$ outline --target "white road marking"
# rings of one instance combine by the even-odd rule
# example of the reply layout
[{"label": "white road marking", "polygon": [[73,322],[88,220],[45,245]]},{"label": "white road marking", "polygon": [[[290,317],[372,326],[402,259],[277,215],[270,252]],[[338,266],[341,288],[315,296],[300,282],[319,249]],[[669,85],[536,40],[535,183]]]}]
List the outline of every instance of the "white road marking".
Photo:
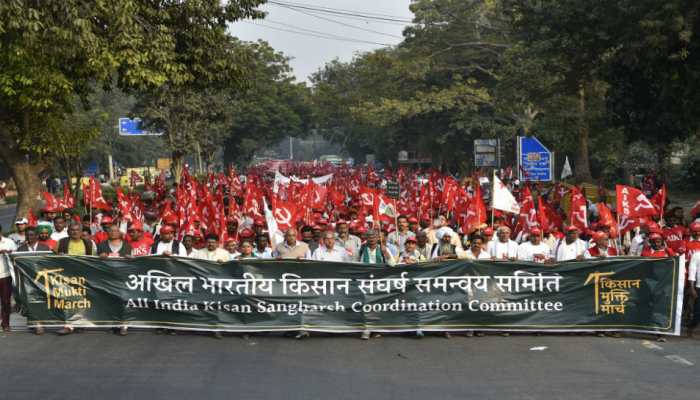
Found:
[{"label": "white road marking", "polygon": [[642,342],[642,346],[643,346],[649,349],[656,350],[662,350],[664,349],[660,346],[656,344],[646,340]]},{"label": "white road marking", "polygon": [[547,349],[549,347],[545,346],[536,346],[529,349],[531,351],[543,351]]},{"label": "white road marking", "polygon": [[688,366],[694,366],[694,363],[693,363],[682,357],[678,355],[668,355],[664,357],[676,363],[677,363]]}]

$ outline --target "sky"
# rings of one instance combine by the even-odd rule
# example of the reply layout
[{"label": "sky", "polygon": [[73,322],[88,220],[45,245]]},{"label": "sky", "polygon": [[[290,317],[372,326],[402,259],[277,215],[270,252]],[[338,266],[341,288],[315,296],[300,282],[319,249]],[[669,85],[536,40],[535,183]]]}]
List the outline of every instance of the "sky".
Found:
[{"label": "sky", "polygon": [[336,58],[342,61],[350,61],[355,54],[373,50],[379,48],[400,43],[402,31],[413,16],[408,7],[411,0],[270,0],[260,8],[269,14],[262,20],[245,20],[231,24],[229,30],[231,34],[245,41],[265,40],[276,50],[291,58],[290,64],[298,81],[308,81],[308,76],[322,67],[326,63]]}]

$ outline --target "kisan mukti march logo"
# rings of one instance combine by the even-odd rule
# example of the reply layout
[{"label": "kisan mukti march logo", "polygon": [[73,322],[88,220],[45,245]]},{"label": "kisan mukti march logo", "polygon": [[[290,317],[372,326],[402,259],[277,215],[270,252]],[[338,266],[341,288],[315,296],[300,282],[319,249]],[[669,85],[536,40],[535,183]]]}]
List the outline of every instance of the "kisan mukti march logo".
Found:
[{"label": "kisan mukti march logo", "polygon": [[589,274],[584,284],[587,285],[592,282],[594,283],[595,297],[595,315],[602,313],[607,314],[625,314],[626,304],[630,297],[630,290],[633,288],[640,289],[640,280],[615,280],[610,278],[616,272],[599,272],[597,271]]},{"label": "kisan mukti march logo", "polygon": [[41,284],[46,295],[46,303],[48,309],[54,308],[63,310],[84,309],[91,308],[91,303],[86,296],[86,278],[62,275],[63,268],[56,269],[45,269],[38,271],[33,282]]}]

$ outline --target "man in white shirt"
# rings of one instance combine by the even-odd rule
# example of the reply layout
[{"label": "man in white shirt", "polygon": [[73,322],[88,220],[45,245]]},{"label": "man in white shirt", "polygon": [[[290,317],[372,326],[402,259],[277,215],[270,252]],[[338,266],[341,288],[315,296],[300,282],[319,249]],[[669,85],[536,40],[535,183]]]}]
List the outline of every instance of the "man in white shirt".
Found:
[{"label": "man in white shirt", "polygon": [[565,228],[566,235],[564,239],[559,241],[555,250],[555,258],[557,262],[572,260],[584,260],[584,254],[587,249],[586,243],[579,238],[579,229],[572,225]]},{"label": "man in white shirt", "polygon": [[513,261],[517,259],[518,244],[514,241],[510,239],[511,231],[507,226],[502,226],[497,229],[497,239],[488,243],[487,247],[487,251],[493,260],[509,260]]},{"label": "man in white shirt", "polygon": [[338,247],[342,247],[347,250],[350,255],[351,259],[357,259],[359,251],[362,245],[362,242],[360,238],[356,236],[349,233],[349,227],[347,221],[343,220],[339,220],[336,224],[337,236]]},{"label": "man in white shirt", "polygon": [[26,242],[25,233],[27,227],[28,221],[26,218],[22,218],[16,220],[15,224],[17,231],[9,235],[8,237],[15,242],[16,246],[20,246]]},{"label": "man in white shirt", "polygon": [[2,236],[2,228],[0,225],[0,313],[2,318],[1,327],[3,332],[10,332],[10,327],[9,323],[11,310],[12,280],[10,270],[11,264],[9,254],[17,249],[15,242],[8,238]]},{"label": "man in white shirt", "polygon": [[695,302],[693,319],[689,325],[688,336],[692,338],[694,329],[700,322],[700,298],[698,295],[698,288],[700,288],[700,252],[695,252],[691,257],[689,265],[688,276],[689,295]]},{"label": "man in white shirt", "polygon": [[205,236],[206,243],[206,247],[198,250],[194,253],[194,258],[199,259],[219,262],[222,263],[230,260],[230,256],[229,252],[219,247],[219,237],[215,234],[212,233]]},{"label": "man in white shirt", "polygon": [[169,225],[163,225],[160,229],[160,239],[152,246],[151,253],[155,255],[178,256],[186,256],[186,250],[183,244],[176,240],[174,240],[174,228]]},{"label": "man in white shirt", "polygon": [[336,246],[335,234],[331,231],[325,231],[322,235],[323,246],[319,246],[314,252],[312,258],[318,261],[345,262],[351,261],[348,252],[343,248]]},{"label": "man in white shirt", "polygon": [[415,234],[409,230],[409,226],[408,219],[405,215],[399,215],[397,218],[397,230],[390,233],[387,238],[387,242],[392,244],[396,246],[401,253],[404,249],[406,239],[415,237]]},{"label": "man in white shirt", "polygon": [[532,228],[529,233],[529,241],[523,243],[518,246],[517,259],[520,261],[526,261],[540,263],[544,263],[550,259],[551,259],[551,250],[548,245],[541,241],[541,230],[538,228]]},{"label": "man in white shirt", "polygon": [[61,215],[59,215],[54,218],[53,223],[53,231],[49,237],[57,242],[61,239],[68,237],[68,231],[66,228],[66,219]]}]

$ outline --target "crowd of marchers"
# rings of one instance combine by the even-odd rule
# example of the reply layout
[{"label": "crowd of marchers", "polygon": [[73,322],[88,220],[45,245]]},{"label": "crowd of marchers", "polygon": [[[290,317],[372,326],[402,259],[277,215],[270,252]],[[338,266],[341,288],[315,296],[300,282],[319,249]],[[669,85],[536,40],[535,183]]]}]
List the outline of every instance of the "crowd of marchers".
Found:
[{"label": "crowd of marchers", "polygon": [[[0,235],[0,253],[48,251],[63,255],[131,258],[153,255],[186,257],[219,262],[258,259],[306,259],[319,261],[381,264],[396,267],[417,263],[451,260],[481,260],[531,262],[546,265],[559,262],[621,256],[666,257],[684,255],[687,263],[687,308],[696,310],[689,326],[694,327],[700,320],[700,303],[697,292],[700,282],[700,207],[696,205],[687,222],[681,215],[665,210],[665,193],[658,213],[650,202],[640,203],[632,210],[623,210],[618,197],[618,206],[607,204],[604,195],[597,204],[587,200],[575,186],[570,188],[570,207],[567,215],[562,204],[566,194],[563,186],[534,187],[531,195],[528,184],[504,178],[505,184],[521,201],[520,212],[509,213],[485,207],[481,178],[459,180],[433,172],[377,171],[364,167],[352,169],[313,165],[295,174],[319,179],[287,179],[282,174],[250,170],[247,175],[229,174],[210,175],[199,181],[186,172],[180,184],[168,190],[163,176],[152,185],[147,180],[145,192],[125,195],[117,188],[117,199],[112,205],[102,197],[99,186],[83,188],[83,207],[78,207],[65,190],[62,202],[45,193],[46,203],[39,217],[19,218],[5,236]],[[2,300],[2,329],[8,330],[12,287],[9,258],[4,255],[0,259],[0,296]],[[387,179],[401,183],[399,199],[393,202],[382,193]],[[582,222],[573,204],[582,200]],[[69,334],[74,328],[67,326],[58,333]],[[620,217],[627,219],[623,234]],[[636,189],[624,187],[623,196]],[[647,199],[643,195],[635,194],[636,201]],[[611,218],[610,208],[618,215]],[[647,207],[651,211],[640,217]],[[119,333],[128,334],[124,326]],[[540,204],[534,207],[535,196]]]}]

